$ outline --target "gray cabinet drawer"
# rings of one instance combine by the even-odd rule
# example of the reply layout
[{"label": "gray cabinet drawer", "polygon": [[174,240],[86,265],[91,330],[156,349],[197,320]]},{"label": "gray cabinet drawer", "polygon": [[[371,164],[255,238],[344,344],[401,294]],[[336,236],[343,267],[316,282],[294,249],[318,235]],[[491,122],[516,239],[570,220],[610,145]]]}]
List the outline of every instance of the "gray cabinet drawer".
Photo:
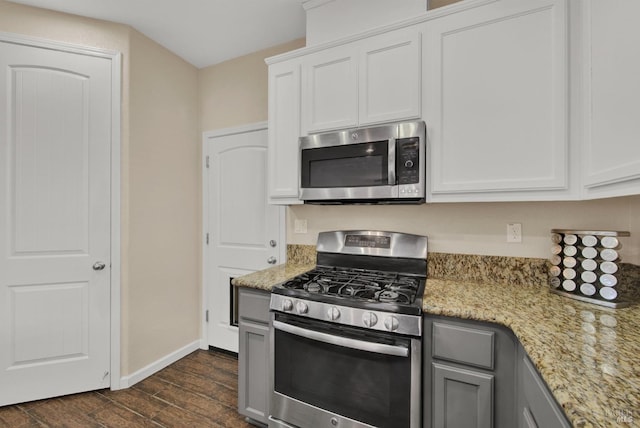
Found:
[{"label": "gray cabinet drawer", "polygon": [[256,321],[269,324],[269,313],[270,293],[266,291],[240,287],[238,291],[239,299],[239,318]]},{"label": "gray cabinet drawer", "polygon": [[432,356],[435,358],[472,365],[492,370],[494,369],[494,332],[486,330],[472,328],[446,323],[434,322],[432,329]]}]

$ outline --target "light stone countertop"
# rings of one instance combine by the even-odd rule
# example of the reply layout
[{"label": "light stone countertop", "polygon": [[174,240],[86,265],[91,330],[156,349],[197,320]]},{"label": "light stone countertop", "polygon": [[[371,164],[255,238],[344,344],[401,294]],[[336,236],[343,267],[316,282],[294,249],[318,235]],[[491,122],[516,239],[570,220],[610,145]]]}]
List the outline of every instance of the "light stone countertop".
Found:
[{"label": "light stone countertop", "polygon": [[232,281],[232,285],[250,288],[261,289],[267,291],[271,291],[272,286],[303,273],[314,268],[316,264],[301,264],[287,263],[274,266],[274,267],[263,270],[235,278]]},{"label": "light stone countertop", "polygon": [[[550,293],[546,287],[519,285],[515,286],[454,280],[428,279],[423,300],[423,313],[498,323],[510,328],[519,340],[574,427],[629,427],[640,426],[640,305],[616,310],[580,302]],[[276,284],[313,268],[314,264],[298,264],[288,263],[234,279],[234,285],[269,290]]]}]

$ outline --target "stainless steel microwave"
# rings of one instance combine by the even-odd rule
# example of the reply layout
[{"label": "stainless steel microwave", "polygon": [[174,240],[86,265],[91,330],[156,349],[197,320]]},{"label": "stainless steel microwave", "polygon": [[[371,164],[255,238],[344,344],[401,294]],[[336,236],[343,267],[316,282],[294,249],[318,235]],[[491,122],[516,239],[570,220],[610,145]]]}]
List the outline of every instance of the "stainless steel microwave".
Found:
[{"label": "stainless steel microwave", "polygon": [[420,203],[425,201],[425,165],[426,129],[423,121],[415,121],[311,135],[300,138],[300,198],[307,203],[339,204],[344,203]]}]

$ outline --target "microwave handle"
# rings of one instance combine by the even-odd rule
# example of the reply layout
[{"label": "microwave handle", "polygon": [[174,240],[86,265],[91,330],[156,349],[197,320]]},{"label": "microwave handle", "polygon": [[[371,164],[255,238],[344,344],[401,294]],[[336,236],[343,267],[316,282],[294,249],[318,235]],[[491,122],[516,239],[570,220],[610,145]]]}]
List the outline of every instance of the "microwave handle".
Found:
[{"label": "microwave handle", "polygon": [[390,137],[388,147],[388,183],[391,187],[396,185],[396,139]]},{"label": "microwave handle", "polygon": [[279,321],[273,320],[273,328],[282,331],[309,339],[334,345],[346,347],[353,349],[365,351],[394,356],[405,357],[409,357],[409,351],[407,347],[389,345],[337,336],[313,330],[309,330]]}]

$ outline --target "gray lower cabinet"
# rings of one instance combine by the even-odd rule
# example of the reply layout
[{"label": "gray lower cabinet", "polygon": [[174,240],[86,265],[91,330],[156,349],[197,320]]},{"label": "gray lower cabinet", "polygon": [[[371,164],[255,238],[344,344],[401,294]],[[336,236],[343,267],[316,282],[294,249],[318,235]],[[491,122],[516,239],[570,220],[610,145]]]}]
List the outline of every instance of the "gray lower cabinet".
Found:
[{"label": "gray lower cabinet", "polygon": [[516,357],[517,341],[509,330],[500,326],[491,324],[444,317],[426,316],[424,320],[423,361],[424,386],[423,391],[423,427],[428,428],[512,428],[516,426],[516,401],[515,397]]},{"label": "gray lower cabinet", "polygon": [[494,324],[462,319],[429,315],[424,317],[423,346],[423,428],[567,428],[571,426],[566,417],[514,334],[507,328]]},{"label": "gray lower cabinet", "polygon": [[523,348],[519,345],[518,354],[518,376],[517,380],[518,386],[518,403],[519,421],[518,426],[521,428],[568,428],[571,426],[565,417],[564,413],[551,394],[547,386],[531,362]]},{"label": "gray lower cabinet", "polygon": [[269,325],[269,308],[270,292],[246,288],[239,288],[239,319],[238,323],[239,331],[238,378],[238,409],[239,413],[253,420],[264,424],[268,424],[269,408],[269,342],[270,338]]}]

